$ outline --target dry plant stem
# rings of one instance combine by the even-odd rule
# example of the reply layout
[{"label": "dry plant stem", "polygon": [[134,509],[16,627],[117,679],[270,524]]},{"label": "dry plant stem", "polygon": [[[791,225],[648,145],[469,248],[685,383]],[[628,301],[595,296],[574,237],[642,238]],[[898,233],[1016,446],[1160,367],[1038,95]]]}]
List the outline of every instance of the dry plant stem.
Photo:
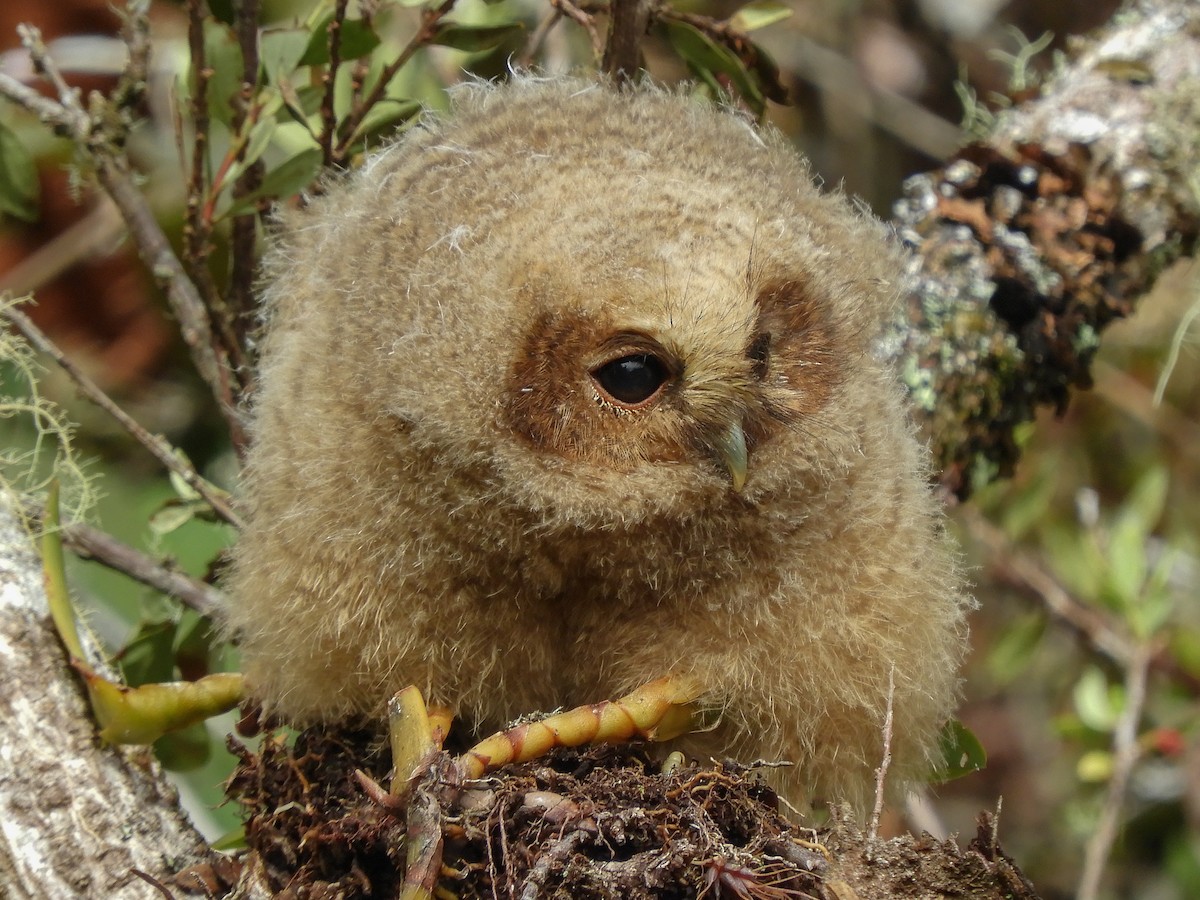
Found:
[{"label": "dry plant stem", "polygon": [[400,53],[381,73],[377,82],[359,108],[344,120],[338,128],[338,139],[332,154],[332,162],[339,164],[344,162],[359,127],[372,108],[385,97],[388,84],[419,49],[431,41],[441,20],[453,9],[456,0],[444,0],[436,9],[422,11],[421,26]]},{"label": "dry plant stem", "polygon": [[651,0],[612,0],[610,12],[611,16],[609,35],[602,66],[604,72],[619,83],[631,80],[641,67],[641,43],[649,27],[652,8]]},{"label": "dry plant stem", "polygon": [[527,69],[532,65],[548,34],[563,17],[561,9],[555,8],[542,19],[526,43],[525,48],[518,59],[517,64],[518,69]]},{"label": "dry plant stem", "polygon": [[189,179],[186,198],[184,229],[184,260],[190,276],[203,296],[205,305],[211,306],[217,295],[216,287],[207,268],[211,247],[210,241],[211,225],[204,215],[205,200],[210,188],[208,173],[209,124],[207,90],[213,72],[207,63],[204,41],[204,23],[209,14],[205,0],[188,0],[188,40],[192,79],[190,110],[193,127],[193,141]]},{"label": "dry plant stem", "polygon": [[86,397],[110,415],[133,437],[169,470],[174,472],[206,501],[221,519],[240,529],[243,525],[226,496],[206,480],[162,438],[149,432],[123,410],[93,381],[83,372],[23,313],[16,309],[9,308],[3,313],[35,348],[52,357]]},{"label": "dry plant stem", "polygon": [[1113,737],[1113,771],[1098,822],[1086,848],[1083,868],[1077,893],[1077,900],[1096,900],[1107,861],[1119,831],[1121,814],[1129,781],[1132,771],[1140,756],[1138,729],[1145,703],[1148,676],[1153,651],[1148,642],[1136,646],[1125,672],[1125,705],[1117,721]]},{"label": "dry plant stem", "polygon": [[604,42],[595,24],[594,16],[570,0],[551,0],[551,4],[557,11],[571,19],[584,28],[590,39],[595,60],[599,62],[604,56]]},{"label": "dry plant stem", "polygon": [[[243,399],[251,386],[252,374],[247,352],[247,340],[255,306],[254,283],[257,266],[257,239],[258,213],[253,212],[234,217],[231,230],[231,268],[227,303],[215,311],[230,355],[239,373],[239,388]],[[242,130],[248,115],[257,113],[255,102],[259,66],[258,49],[258,22],[260,11],[260,0],[241,0],[235,4],[237,33],[243,60],[242,83],[239,106],[235,116],[235,128]],[[260,159],[245,169],[234,184],[233,195],[235,200],[251,193],[261,185],[264,167]],[[240,455],[242,447],[239,443],[236,447]]]},{"label": "dry plant stem", "polygon": [[[175,597],[201,615],[212,616],[219,612],[225,602],[224,596],[215,588],[181,572],[171,570],[154,559],[123,543],[101,530],[84,524],[63,526],[61,533],[64,546],[77,556],[103,564],[165,594]],[[30,507],[24,511],[35,521],[40,521],[41,510]]]},{"label": "dry plant stem", "polygon": [[894,688],[894,665],[889,674],[887,704],[882,734],[883,738],[883,755],[880,766],[876,770],[875,797],[868,835],[870,841],[876,840],[884,803],[886,777],[892,758]]},{"label": "dry plant stem", "polygon": [[987,551],[989,569],[1000,579],[1033,595],[1053,618],[1064,624],[1078,635],[1099,654],[1122,666],[1128,665],[1133,651],[1128,637],[1101,613],[1076,599],[1036,560],[1016,549],[1003,531],[988,521],[974,508],[964,507],[959,518],[969,530],[972,540]]},{"label": "dry plant stem", "polygon": [[323,156],[323,165],[328,169],[333,163],[333,147],[337,124],[334,107],[334,97],[337,74],[341,64],[341,44],[340,33],[346,17],[348,0],[336,0],[333,17],[328,26],[327,42],[330,60],[322,76],[323,92],[320,113],[323,125],[319,140]]}]

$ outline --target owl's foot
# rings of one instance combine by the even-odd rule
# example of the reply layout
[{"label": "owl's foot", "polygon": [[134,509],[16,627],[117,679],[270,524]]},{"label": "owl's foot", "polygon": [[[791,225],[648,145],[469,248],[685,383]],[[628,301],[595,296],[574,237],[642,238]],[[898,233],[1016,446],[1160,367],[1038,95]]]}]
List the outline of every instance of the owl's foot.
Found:
[{"label": "owl's foot", "polygon": [[520,725],[486,738],[457,759],[457,767],[465,778],[476,778],[505,764],[532,760],[556,747],[572,747],[590,743],[612,743],[625,741],[636,737],[658,741],[670,740],[690,730],[694,712],[692,704],[703,691],[693,680],[675,676],[668,676],[648,683],[619,699],[576,708],[535,722]]}]

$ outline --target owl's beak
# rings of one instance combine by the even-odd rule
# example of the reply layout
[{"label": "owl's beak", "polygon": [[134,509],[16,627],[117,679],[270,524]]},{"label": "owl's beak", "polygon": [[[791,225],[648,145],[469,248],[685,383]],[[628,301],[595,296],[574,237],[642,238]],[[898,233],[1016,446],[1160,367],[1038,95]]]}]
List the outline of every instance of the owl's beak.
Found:
[{"label": "owl's beak", "polygon": [[714,449],[728,470],[734,491],[739,493],[744,486],[747,478],[748,462],[748,455],[744,430],[741,421],[735,421],[714,440]]}]

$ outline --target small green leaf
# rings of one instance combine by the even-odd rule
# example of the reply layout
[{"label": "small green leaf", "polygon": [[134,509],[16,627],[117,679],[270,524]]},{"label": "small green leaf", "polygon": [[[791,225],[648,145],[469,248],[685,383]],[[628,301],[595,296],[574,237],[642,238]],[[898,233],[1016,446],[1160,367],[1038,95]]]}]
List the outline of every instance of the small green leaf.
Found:
[{"label": "small green leaf", "polygon": [[699,77],[711,83],[713,73],[720,73],[728,77],[741,95],[757,110],[761,110],[765,103],[765,99],[760,89],[736,55],[729,49],[716,43],[695,27],[685,23],[668,21],[663,23],[670,43],[679,55]]},{"label": "small green leaf", "polygon": [[224,834],[211,843],[211,849],[225,852],[246,849],[248,846],[244,825],[240,825]]},{"label": "small green leaf", "polygon": [[1107,733],[1114,727],[1119,714],[1119,704],[1114,701],[1114,694],[1104,673],[1098,668],[1093,666],[1086,669],[1074,688],[1073,697],[1076,713],[1084,724],[1095,731]]},{"label": "small green leaf", "polygon": [[12,130],[0,122],[0,213],[27,222],[34,222],[38,216],[38,181],[35,163],[31,155]]},{"label": "small green leaf", "polygon": [[284,79],[288,79],[299,65],[309,46],[312,35],[305,29],[272,29],[262,32],[260,40],[261,63],[268,83],[274,85]]},{"label": "small green leaf", "polygon": [[1023,616],[1007,627],[988,655],[988,668],[994,678],[1003,685],[1010,684],[1025,672],[1034,654],[1041,645],[1046,626],[1046,617],[1039,612],[1032,612]]},{"label": "small green leaf", "polygon": [[422,105],[419,101],[408,99],[398,99],[384,98],[372,107],[354,134],[351,143],[355,143],[372,136],[387,128],[396,126],[411,119],[421,111]]},{"label": "small green leaf", "polygon": [[[342,22],[339,37],[339,56],[341,60],[357,59],[367,55],[380,44],[380,39],[368,24],[358,19],[347,19]],[[330,61],[328,28],[333,19],[333,13],[328,13],[311,33],[307,47],[299,61],[301,65],[327,65]]]},{"label": "small green leaf", "polygon": [[934,782],[943,782],[950,781],[983,769],[986,765],[987,759],[986,752],[978,739],[963,723],[956,719],[951,719],[944,725],[939,737],[939,747],[942,761],[930,778]]},{"label": "small green leaf", "polygon": [[119,655],[121,671],[127,683],[134,686],[171,680],[174,676],[174,647],[177,631],[177,623],[170,621],[143,621],[135,634]]},{"label": "small green leaf", "polygon": [[237,200],[231,207],[226,215],[235,215],[252,209],[259,200],[266,198],[286,198],[294,195],[313,182],[321,169],[322,161],[322,151],[317,148],[310,148],[300,152],[267,173],[258,189]]},{"label": "small green leaf", "polygon": [[781,0],[756,0],[740,8],[729,20],[729,25],[733,30],[745,33],[765,27],[791,17],[795,10],[789,5]]},{"label": "small green leaf", "polygon": [[231,124],[234,110],[233,99],[241,92],[243,66],[241,49],[233,29],[208,18],[204,24],[204,44],[206,69],[212,71],[206,86],[209,113],[213,118],[227,125]]},{"label": "small green leaf", "polygon": [[194,502],[184,501],[171,498],[152,514],[148,523],[151,530],[158,536],[163,536],[171,533],[193,520],[196,516],[198,504]]},{"label": "small green leaf", "polygon": [[478,52],[492,49],[509,39],[524,32],[524,26],[520,23],[508,23],[497,25],[487,25],[475,26],[443,21],[439,26],[433,38],[432,43],[468,52]]},{"label": "small green leaf", "polygon": [[1106,750],[1093,750],[1085,753],[1078,762],[1076,768],[1077,778],[1086,783],[1100,783],[1108,781],[1112,774],[1114,761],[1112,753]]}]

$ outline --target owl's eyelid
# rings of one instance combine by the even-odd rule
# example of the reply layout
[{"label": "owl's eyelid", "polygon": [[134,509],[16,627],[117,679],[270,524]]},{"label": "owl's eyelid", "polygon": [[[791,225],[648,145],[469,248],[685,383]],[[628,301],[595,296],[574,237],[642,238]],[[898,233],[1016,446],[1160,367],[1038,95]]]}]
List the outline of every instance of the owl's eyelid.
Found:
[{"label": "owl's eyelid", "polygon": [[642,355],[653,356],[664,366],[671,380],[678,378],[684,368],[679,360],[658,341],[649,335],[631,331],[613,335],[600,344],[596,352],[587,364],[588,371],[593,372],[602,367],[623,358]]}]

